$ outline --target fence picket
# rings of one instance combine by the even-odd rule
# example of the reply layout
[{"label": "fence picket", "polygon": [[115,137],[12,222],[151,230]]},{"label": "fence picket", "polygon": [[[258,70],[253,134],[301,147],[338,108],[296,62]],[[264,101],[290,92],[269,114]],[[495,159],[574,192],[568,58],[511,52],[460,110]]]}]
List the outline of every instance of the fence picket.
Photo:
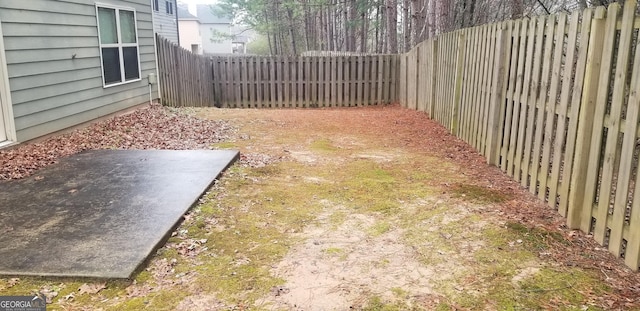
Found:
[{"label": "fence picket", "polygon": [[[625,89],[628,83],[628,63],[629,63],[635,11],[635,5],[625,5],[623,9],[621,28],[618,41],[615,73],[611,74],[615,77],[610,112],[608,116],[608,132],[604,156],[602,184],[608,183],[610,188],[617,177],[617,187],[611,192],[615,192],[613,208],[608,202],[600,201],[599,204],[605,205],[608,210],[613,209],[612,214],[608,225],[610,229],[609,243],[609,251],[617,256],[625,255],[621,252],[623,245],[623,232],[628,200],[628,190],[632,169],[632,163],[636,140],[636,126],[629,126],[633,130],[624,134],[622,148],[618,147],[624,101],[626,96]],[[617,159],[617,155],[621,155],[621,159]],[[619,172],[615,170],[619,164]]]},{"label": "fence picket", "polygon": [[[558,91],[561,83],[560,77],[561,71],[564,39],[567,16],[566,14],[559,14],[556,30],[554,36],[555,43],[553,55],[553,62],[551,66],[551,81],[549,87],[549,94],[542,103],[548,103],[545,128],[541,143],[542,145],[542,151],[539,176],[540,188],[538,197],[542,200],[546,200],[550,206],[556,208],[555,192],[553,197],[550,195],[551,191],[548,186],[549,175],[551,156],[551,151],[553,144],[553,139],[557,111],[556,110],[557,106],[556,101],[558,95]],[[571,57],[570,63],[564,63],[568,67],[573,67],[573,57]],[[567,50],[567,54],[573,55],[575,49],[575,45],[571,51]],[[564,136],[564,129],[562,134],[555,137],[556,140],[561,139],[559,136]]]},{"label": "fence picket", "polygon": [[[534,122],[535,126],[533,137],[533,143],[530,173],[531,177],[529,187],[529,191],[534,194],[538,194],[539,199],[544,200],[546,191],[546,188],[543,188],[543,182],[538,179],[541,163],[541,156],[543,143],[543,139],[546,110],[552,113],[555,109],[555,95],[553,101],[549,104],[547,94],[550,82],[552,54],[554,46],[554,38],[556,22],[556,18],[553,14],[546,19],[546,33],[544,39],[544,45],[543,62],[541,76],[541,81],[539,85],[537,97],[537,111]],[[548,120],[549,123],[554,122]]]}]

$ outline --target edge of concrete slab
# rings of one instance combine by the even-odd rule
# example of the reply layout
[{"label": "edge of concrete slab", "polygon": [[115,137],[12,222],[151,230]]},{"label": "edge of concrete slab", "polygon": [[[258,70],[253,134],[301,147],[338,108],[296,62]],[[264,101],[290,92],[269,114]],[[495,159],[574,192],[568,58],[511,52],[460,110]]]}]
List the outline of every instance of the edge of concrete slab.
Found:
[{"label": "edge of concrete slab", "polygon": [[[236,152],[231,160],[213,179],[201,192],[194,200],[189,207],[182,216],[183,217],[178,218],[171,228],[152,248],[148,256],[143,259],[131,273],[125,277],[109,277],[113,279],[117,278],[122,279],[130,279],[134,276],[141,272],[148,264],[152,258],[155,252],[164,245],[171,236],[172,233],[181,225],[184,220],[184,215],[186,214],[197,205],[200,199],[223,174],[230,167],[240,158],[240,151],[232,150]],[[104,277],[94,277],[97,278],[104,279]]]},{"label": "edge of concrete slab", "polygon": [[112,279],[133,279],[135,275],[139,274],[148,264],[157,250],[163,246],[171,236],[171,235],[182,223],[184,219],[184,215],[196,206],[200,199],[225,172],[230,167],[237,162],[240,157],[240,152],[236,150],[226,150],[228,151],[235,152],[231,159],[210,182],[199,191],[199,195],[195,197],[193,201],[181,216],[177,218],[175,222],[170,228],[149,250],[146,256],[137,264],[135,269],[131,270],[131,273],[123,274],[114,273],[110,274],[86,274],[88,273],[78,274],[71,273],[64,275],[53,273],[45,273],[41,272],[37,273],[21,272],[20,274],[2,273],[0,270],[0,274],[4,277],[28,277],[52,279],[66,279],[70,278],[103,280]]}]

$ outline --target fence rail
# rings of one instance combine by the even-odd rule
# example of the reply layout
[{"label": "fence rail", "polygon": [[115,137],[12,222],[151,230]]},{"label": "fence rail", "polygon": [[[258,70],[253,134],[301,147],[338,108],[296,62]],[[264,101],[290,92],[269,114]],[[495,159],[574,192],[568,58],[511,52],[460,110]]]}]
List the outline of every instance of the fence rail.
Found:
[{"label": "fence rail", "polygon": [[222,107],[245,108],[341,107],[357,106],[389,103],[397,101],[397,82],[399,63],[399,55],[368,55],[366,56],[309,56],[291,57],[287,56],[249,57],[212,57],[214,78],[213,79],[215,102]]},{"label": "fence rail", "polygon": [[636,16],[636,1],[628,0],[622,7],[617,3],[568,15],[562,14],[499,23],[455,31],[418,45],[401,59],[400,102],[407,107],[425,111],[455,134],[473,146],[486,157],[488,162],[497,166],[566,217],[568,225],[590,233],[613,254],[624,259],[629,267],[637,271],[640,266],[640,182],[637,175],[640,153],[639,135],[640,105],[640,43],[639,37],[640,17]]}]

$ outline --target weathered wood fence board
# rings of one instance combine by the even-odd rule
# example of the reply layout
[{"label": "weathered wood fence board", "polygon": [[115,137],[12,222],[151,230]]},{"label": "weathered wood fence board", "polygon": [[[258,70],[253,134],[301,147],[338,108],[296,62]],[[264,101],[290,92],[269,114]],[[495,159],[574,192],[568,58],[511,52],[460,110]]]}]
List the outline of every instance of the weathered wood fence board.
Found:
[{"label": "weathered wood fence board", "polygon": [[156,42],[158,53],[158,62],[159,80],[162,103],[167,106],[191,106],[198,107],[209,106],[213,101],[212,68],[211,60],[207,57],[196,55],[172,43],[166,39],[156,36]]},{"label": "weathered wood fence board", "polygon": [[211,57],[212,67],[213,101],[217,106],[235,108],[289,108],[312,107],[343,107],[385,104],[398,101],[396,87],[397,72],[400,67],[400,55],[356,55],[354,56],[302,56],[298,57],[284,56],[239,56]]},{"label": "weathered wood fence board", "polygon": [[398,83],[401,55],[347,54],[343,55],[321,54],[317,56],[222,56],[212,57],[193,54],[163,38],[157,37],[157,45],[160,89],[163,104],[169,106],[181,106],[204,107],[211,106],[241,108],[297,108],[320,107],[349,107],[392,103],[398,101]]},{"label": "weathered wood fence board", "polygon": [[487,158],[488,163],[496,165],[567,218],[568,226],[592,233],[598,242],[607,246],[611,253],[624,259],[627,265],[636,271],[640,266],[640,182],[637,174],[640,155],[640,41],[638,37],[640,23],[636,0],[627,0],[623,6],[617,3],[568,15],[562,14],[492,24],[451,32],[420,44],[403,56],[400,69],[400,101],[406,107],[425,111],[453,133],[474,147]]}]

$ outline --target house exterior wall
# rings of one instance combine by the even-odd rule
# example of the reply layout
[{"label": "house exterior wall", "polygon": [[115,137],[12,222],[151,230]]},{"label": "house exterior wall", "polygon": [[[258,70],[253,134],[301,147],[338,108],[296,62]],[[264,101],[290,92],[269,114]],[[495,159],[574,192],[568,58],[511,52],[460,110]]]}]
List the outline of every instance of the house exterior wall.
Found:
[{"label": "house exterior wall", "polygon": [[201,28],[202,43],[203,49],[204,54],[231,54],[233,51],[233,47],[231,38],[224,38],[216,37],[215,34],[222,33],[230,36],[231,24],[201,24],[200,28]]},{"label": "house exterior wall", "polygon": [[[58,0],[53,6],[50,0],[1,0],[0,5],[0,19],[2,26],[13,113],[18,142],[31,139],[76,125],[149,101],[147,75],[157,72],[156,67],[155,45],[150,0],[103,0],[101,3],[136,9],[141,80],[111,87],[103,87],[95,1],[86,0]],[[158,98],[157,88],[154,84],[152,98]]]},{"label": "house exterior wall", "polygon": [[196,44],[200,47],[197,54],[203,54],[202,43],[202,38],[200,34],[200,23],[196,20],[179,20],[179,24],[180,44],[183,48],[187,50],[192,51],[192,45]]},{"label": "house exterior wall", "polygon": [[[177,5],[176,0],[158,0],[158,11],[154,10],[153,13],[154,32],[171,41],[177,44],[179,40],[178,33],[177,14],[176,16],[177,9]],[[167,11],[167,2],[173,3],[173,13],[168,15]],[[155,0],[148,0],[152,2]]]}]

